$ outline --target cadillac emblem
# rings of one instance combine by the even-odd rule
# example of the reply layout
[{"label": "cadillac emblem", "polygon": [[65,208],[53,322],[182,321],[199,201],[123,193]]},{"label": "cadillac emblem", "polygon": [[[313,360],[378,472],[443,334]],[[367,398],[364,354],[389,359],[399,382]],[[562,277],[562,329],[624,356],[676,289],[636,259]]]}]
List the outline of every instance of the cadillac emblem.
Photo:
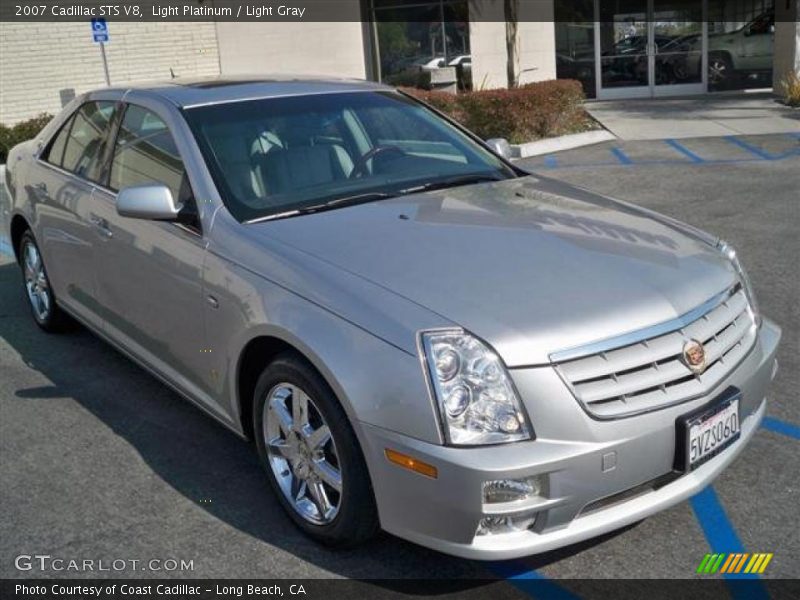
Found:
[{"label": "cadillac emblem", "polygon": [[690,339],[684,344],[682,353],[683,355],[684,362],[693,373],[698,374],[702,373],[706,367],[706,356],[704,347],[702,343],[694,339]]}]

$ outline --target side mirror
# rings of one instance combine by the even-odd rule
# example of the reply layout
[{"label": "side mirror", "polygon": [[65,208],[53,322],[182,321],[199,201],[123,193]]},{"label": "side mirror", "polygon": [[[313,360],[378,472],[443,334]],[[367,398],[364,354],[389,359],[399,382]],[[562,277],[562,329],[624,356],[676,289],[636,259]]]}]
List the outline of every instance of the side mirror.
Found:
[{"label": "side mirror", "polygon": [[130,186],[120,190],[117,196],[116,207],[118,215],[126,217],[150,220],[162,220],[169,221],[176,220],[183,206],[176,203],[170,188],[163,184],[157,183],[141,185]]},{"label": "side mirror", "polygon": [[497,154],[508,160],[512,158],[512,151],[509,142],[504,138],[492,138],[487,140],[486,141],[486,145]]}]

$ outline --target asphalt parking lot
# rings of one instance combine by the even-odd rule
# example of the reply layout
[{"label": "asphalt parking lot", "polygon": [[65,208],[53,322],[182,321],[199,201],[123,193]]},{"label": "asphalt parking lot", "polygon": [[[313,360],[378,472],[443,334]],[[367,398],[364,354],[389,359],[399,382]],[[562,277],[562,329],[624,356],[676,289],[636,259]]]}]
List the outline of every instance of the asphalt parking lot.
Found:
[{"label": "asphalt parking lot", "polygon": [[[0,515],[0,577],[43,576],[14,569],[14,556],[39,552],[64,557],[123,559],[175,558],[193,561],[194,569],[169,575],[200,578],[274,577],[423,578],[691,578],[706,552],[774,552],[763,578],[791,578],[800,576],[800,481],[800,405],[795,394],[800,385],[800,267],[800,135],[771,135],[636,142],[613,142],[522,161],[524,167],[668,214],[724,237],[737,247],[757,290],[762,311],[783,327],[779,374],[773,384],[767,420],[746,451],[708,489],[692,499],[621,532],[552,553],[504,563],[482,563],[447,557],[384,534],[360,550],[332,552],[307,541],[284,517],[249,446],[189,405],[145,372],[84,330],[53,337],[39,331],[28,314],[17,267],[6,257],[0,257]],[[488,585],[496,598],[512,587],[500,581]],[[114,576],[159,576],[132,570]]]}]

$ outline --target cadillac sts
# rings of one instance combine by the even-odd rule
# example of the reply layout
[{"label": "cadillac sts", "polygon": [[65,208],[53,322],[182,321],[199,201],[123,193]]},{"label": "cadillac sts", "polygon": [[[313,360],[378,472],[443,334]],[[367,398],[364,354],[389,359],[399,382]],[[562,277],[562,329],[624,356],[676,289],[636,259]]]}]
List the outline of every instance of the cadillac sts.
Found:
[{"label": "cadillac sts", "polygon": [[6,181],[11,194],[10,235],[34,321],[48,333],[75,319],[240,436],[252,440],[276,496],[288,515],[305,533],[328,545],[354,545],[381,529],[445,553],[477,559],[503,559],[547,551],[623,527],[673,505],[705,488],[745,448],[764,415],[781,330],[760,313],[751,284],[732,246],[710,234],[647,210],[524,171],[509,161],[503,140],[484,141],[427,106],[394,89],[367,82],[284,77],[199,80],[103,89],[78,97],[35,138],[12,149]]}]

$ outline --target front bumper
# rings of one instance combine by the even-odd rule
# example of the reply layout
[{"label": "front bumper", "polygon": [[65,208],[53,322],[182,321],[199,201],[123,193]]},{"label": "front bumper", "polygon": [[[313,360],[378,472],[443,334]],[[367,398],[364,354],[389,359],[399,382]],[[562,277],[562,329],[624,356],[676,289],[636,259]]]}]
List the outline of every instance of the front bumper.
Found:
[{"label": "front bumper", "polygon": [[[435,445],[362,423],[362,439],[376,497],[382,527],[395,535],[446,553],[472,559],[507,559],[548,551],[606,533],[635,522],[682,501],[704,488],[735,459],[756,431],[766,411],[766,390],[776,370],[775,356],[781,330],[765,318],[756,343],[746,358],[707,396],[647,414],[615,421],[597,421],[585,414],[550,366],[511,371],[538,436],[533,441],[478,448],[460,448]],[[674,472],[675,419],[708,403],[732,385],[741,390],[741,436],[731,447],[688,474]],[[534,498],[502,505],[484,504],[482,486],[487,480],[520,479],[539,476],[544,490]],[[476,536],[480,520],[489,515],[517,518],[535,515],[535,521],[528,529]],[[388,447],[436,466],[439,475],[435,480],[398,467],[387,461],[383,452]]]}]

